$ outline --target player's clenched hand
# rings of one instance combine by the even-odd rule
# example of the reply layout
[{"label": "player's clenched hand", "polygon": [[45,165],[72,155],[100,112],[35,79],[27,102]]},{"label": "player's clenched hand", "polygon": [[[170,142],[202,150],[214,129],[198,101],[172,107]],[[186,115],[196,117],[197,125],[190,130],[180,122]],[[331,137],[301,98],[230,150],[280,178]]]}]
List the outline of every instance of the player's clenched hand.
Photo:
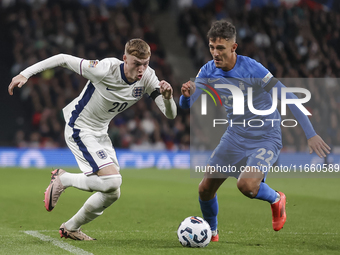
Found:
[{"label": "player's clenched hand", "polygon": [[172,89],[171,85],[167,82],[163,80],[159,83],[160,88],[160,92],[165,99],[169,99],[172,98],[173,89]]},{"label": "player's clenched hand", "polygon": [[23,76],[24,75],[18,74],[20,75],[15,76],[12,80],[8,88],[8,91],[10,95],[13,95],[13,90],[15,87],[19,87],[20,88],[26,83],[28,79]]},{"label": "player's clenched hand", "polygon": [[318,156],[322,158],[322,157],[326,157],[326,153],[329,154],[331,149],[323,140],[319,135],[317,135],[309,139],[308,140],[308,144],[310,153],[312,153],[314,150]]},{"label": "player's clenched hand", "polygon": [[195,83],[191,81],[187,81],[189,82],[183,83],[181,88],[181,92],[184,97],[189,97],[195,92],[196,88]]}]

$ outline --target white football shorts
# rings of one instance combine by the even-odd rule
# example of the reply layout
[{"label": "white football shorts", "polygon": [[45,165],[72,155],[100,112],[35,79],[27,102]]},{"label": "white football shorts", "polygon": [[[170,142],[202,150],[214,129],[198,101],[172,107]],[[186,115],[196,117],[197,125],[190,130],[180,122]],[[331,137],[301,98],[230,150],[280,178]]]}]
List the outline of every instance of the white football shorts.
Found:
[{"label": "white football shorts", "polygon": [[65,139],[68,146],[74,155],[81,171],[86,175],[90,175],[107,166],[114,164],[119,172],[119,166],[115,151],[108,135],[107,134],[99,135],[95,135],[87,131],[83,131],[79,129],[73,128],[66,124],[65,127]]}]

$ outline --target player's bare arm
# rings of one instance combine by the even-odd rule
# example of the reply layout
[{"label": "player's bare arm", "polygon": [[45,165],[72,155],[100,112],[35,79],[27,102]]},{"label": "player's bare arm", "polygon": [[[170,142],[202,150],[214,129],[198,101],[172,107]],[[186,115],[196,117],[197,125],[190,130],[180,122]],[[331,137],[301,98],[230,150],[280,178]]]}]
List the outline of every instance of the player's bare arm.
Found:
[{"label": "player's bare arm", "polygon": [[19,87],[20,88],[26,83],[28,79],[22,75],[20,74],[14,77],[13,78],[8,88],[8,91],[10,95],[13,95],[13,91],[15,87]]},{"label": "player's bare arm", "polygon": [[195,83],[191,81],[187,81],[189,82],[183,83],[181,88],[181,92],[184,97],[189,97],[195,92],[196,88]]},{"label": "player's bare arm", "polygon": [[315,151],[317,155],[321,158],[326,157],[326,153],[329,154],[331,149],[324,141],[319,135],[315,135],[317,136],[314,136],[309,139],[308,140],[309,152],[312,153]]}]

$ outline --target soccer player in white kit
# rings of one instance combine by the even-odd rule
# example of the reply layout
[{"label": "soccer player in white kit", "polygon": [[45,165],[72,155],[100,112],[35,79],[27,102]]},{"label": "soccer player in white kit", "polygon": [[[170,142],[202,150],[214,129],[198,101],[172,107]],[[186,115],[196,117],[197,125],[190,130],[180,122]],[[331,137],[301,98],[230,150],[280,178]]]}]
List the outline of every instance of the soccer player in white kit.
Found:
[{"label": "soccer player in white kit", "polygon": [[165,81],[159,81],[153,69],[148,66],[151,54],[149,45],[141,39],[132,39],[126,43],[123,61],[116,58],[107,58],[100,61],[96,60],[87,60],[64,54],[59,54],[37,63],[29,67],[13,78],[8,90],[11,96],[15,87],[21,88],[32,75],[54,67],[61,66],[69,69],[88,79],[87,83],[80,95],[63,109],[64,117],[66,122],[65,129],[65,140],[75,157],[80,169],[83,173],[75,174],[59,169],[52,171],[51,181],[45,193],[45,208],[49,211],[53,210],[62,192],[69,187],[73,187],[90,192],[96,191],[84,204],[80,210],[70,219],[61,225],[59,232],[61,237],[70,238],[76,240],[95,240],[79,230],[80,226],[93,220],[103,213],[104,209],[108,207],[120,197],[120,188],[122,181],[120,170],[115,151],[107,133],[109,122],[119,113],[125,110],[140,100],[145,93],[151,97],[165,116],[170,119],[174,119],[177,114],[177,108],[172,96],[173,91],[171,85]]}]

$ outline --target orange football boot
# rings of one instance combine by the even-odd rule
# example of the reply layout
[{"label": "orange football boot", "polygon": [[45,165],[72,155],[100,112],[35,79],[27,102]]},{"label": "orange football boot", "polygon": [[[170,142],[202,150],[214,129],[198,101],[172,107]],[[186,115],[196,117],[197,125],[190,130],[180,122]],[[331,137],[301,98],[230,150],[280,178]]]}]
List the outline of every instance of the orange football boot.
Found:
[{"label": "orange football boot", "polygon": [[213,234],[211,238],[211,242],[218,242],[219,240],[219,235],[217,231],[217,234],[213,236]]},{"label": "orange football boot", "polygon": [[271,204],[272,214],[272,221],[273,229],[276,231],[278,231],[283,228],[284,225],[286,221],[286,209],[285,211],[286,203],[286,197],[284,193],[280,192],[278,192],[280,196],[280,200],[277,202],[273,204]]}]

